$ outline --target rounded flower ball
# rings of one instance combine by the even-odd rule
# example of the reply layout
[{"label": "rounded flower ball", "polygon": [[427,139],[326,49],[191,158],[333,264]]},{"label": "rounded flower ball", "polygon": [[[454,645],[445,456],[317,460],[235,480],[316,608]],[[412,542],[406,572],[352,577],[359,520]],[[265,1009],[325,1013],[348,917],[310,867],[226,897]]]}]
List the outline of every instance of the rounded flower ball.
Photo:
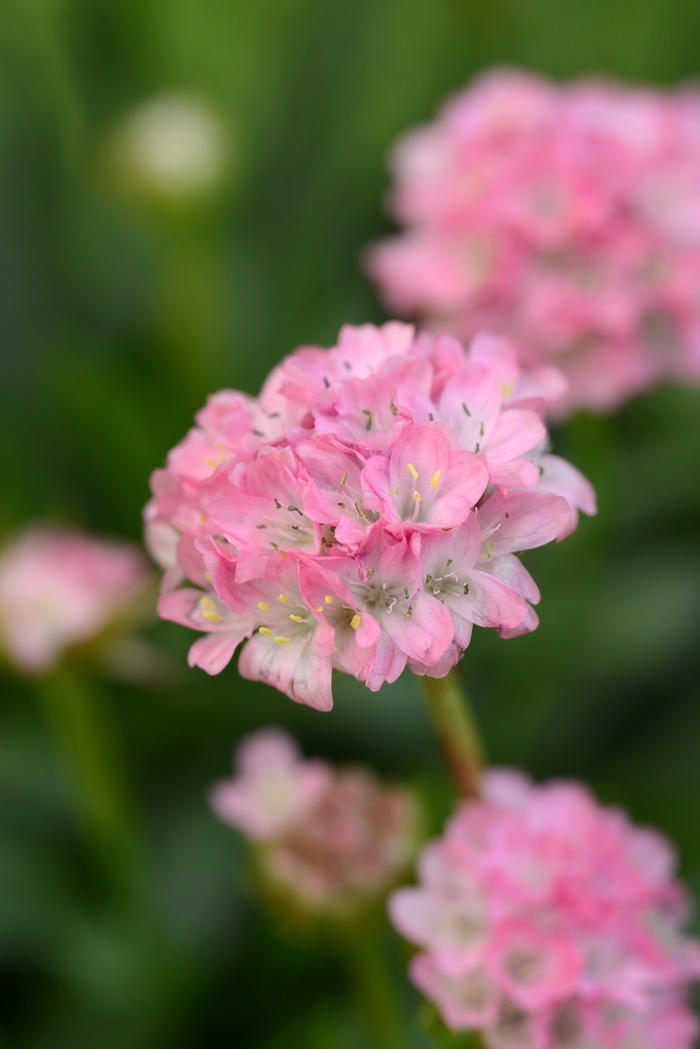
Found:
[{"label": "rounded flower ball", "polygon": [[549,367],[523,372],[509,343],[479,334],[467,349],[451,337],[416,336],[413,327],[394,322],[382,326],[344,327],[334,349],[300,348],[272,371],[258,399],[230,390],[213,395],[196,417],[197,425],[169,454],[166,468],[152,476],[153,498],[145,510],[147,544],[165,571],[159,615],[206,633],[190,648],[190,663],[217,674],[245,640],[238,666],[243,677],[268,682],[297,701],[326,711],[332,707],[331,670],[353,674],[373,691],[396,679],[408,664],[413,673],[443,676],[464,655],[474,625],[497,628],[506,638],[534,629],[539,590],[516,554],[569,534],[576,526],[578,510],[595,513],[595,498],[589,483],[566,461],[550,454],[541,409],[566,387],[560,375]]},{"label": "rounded flower ball", "polygon": [[150,573],[141,551],[130,544],[102,540],[82,532],[34,526],[0,552],[0,646],[11,662],[25,673],[40,674],[53,670],[69,647],[87,642],[98,634],[114,620],[125,613],[145,587]]},{"label": "rounded flower ball", "polygon": [[216,783],[209,798],[213,809],[222,821],[241,830],[254,846],[267,887],[300,905],[304,911],[340,915],[351,914],[396,882],[415,852],[418,812],[414,798],[404,789],[382,787],[368,771],[359,768],[335,769],[323,760],[304,760],[295,741],[284,730],[271,728],[257,732],[243,741],[236,754],[236,777]]},{"label": "rounded flower ball", "polygon": [[691,1049],[699,1028],[686,1002],[688,983],[700,975],[700,945],[681,934],[689,909],[684,889],[674,878],[675,856],[668,842],[656,831],[636,826],[618,809],[601,807],[582,785],[559,781],[538,788],[517,772],[491,771],[484,775],[482,800],[464,803],[439,839],[426,847],[420,862],[419,887],[398,890],[390,899],[390,916],[399,933],[421,948],[409,969],[414,983],[436,1004],[446,1024],[454,1030],[483,1030],[487,1049]]},{"label": "rounded flower ball", "polygon": [[671,92],[627,87],[613,82],[586,80],[560,85],[528,73],[496,69],[448,101],[432,124],[407,133],[393,150],[390,209],[406,231],[369,249],[366,267],[392,311],[420,317],[430,327],[466,338],[484,327],[513,338],[523,365],[530,367],[554,362],[569,378],[570,394],[551,408],[560,417],[579,407],[605,412],[666,378],[698,383],[700,369],[700,91],[688,88]]}]

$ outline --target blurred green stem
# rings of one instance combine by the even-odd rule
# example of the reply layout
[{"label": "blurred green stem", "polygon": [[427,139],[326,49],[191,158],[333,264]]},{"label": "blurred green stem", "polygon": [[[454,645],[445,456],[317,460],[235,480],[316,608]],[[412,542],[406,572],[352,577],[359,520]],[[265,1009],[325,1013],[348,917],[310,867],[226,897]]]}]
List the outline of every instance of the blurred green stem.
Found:
[{"label": "blurred green stem", "polygon": [[465,690],[456,666],[446,676],[438,679],[425,676],[421,679],[431,717],[443,757],[457,791],[465,798],[478,798],[480,794],[480,775],[484,762],[484,750]]},{"label": "blurred green stem", "polygon": [[354,985],[357,1004],[376,1049],[404,1049],[402,1010],[394,983],[386,963],[380,935],[371,929],[363,929],[344,940],[344,952]]},{"label": "blurred green stem", "polygon": [[133,896],[141,879],[141,850],[134,824],[133,809],[113,732],[103,705],[103,697],[86,680],[66,669],[60,669],[52,675],[37,682],[39,696],[65,765],[76,820],[91,850],[99,862],[107,885],[121,896]]}]

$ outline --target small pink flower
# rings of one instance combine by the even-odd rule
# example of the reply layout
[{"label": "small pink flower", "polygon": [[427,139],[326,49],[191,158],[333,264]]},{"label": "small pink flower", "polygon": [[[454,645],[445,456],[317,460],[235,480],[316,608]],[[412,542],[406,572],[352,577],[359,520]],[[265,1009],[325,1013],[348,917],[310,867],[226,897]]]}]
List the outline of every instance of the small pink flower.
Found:
[{"label": "small pink flower", "polygon": [[[464,655],[474,623],[511,636],[536,628],[537,587],[515,554],[565,536],[576,526],[578,510],[596,512],[591,486],[570,465],[547,452],[547,433],[540,414],[567,386],[553,367],[522,370],[512,345],[483,333],[467,348],[450,336],[419,335],[409,326],[394,322],[381,326],[345,327],[331,350],[304,346],[281,363],[268,378],[258,400],[229,390],[213,396],[197,417],[197,425],[152,477],[153,498],[145,510],[147,544],[165,570],[159,614],[207,633],[190,651],[190,662],[214,674],[221,670],[244,641],[238,669],[246,677],[271,683],[297,701],[330,710],[332,669],[352,674],[374,691],[397,678],[408,664],[415,673],[441,677]],[[197,588],[177,589],[185,579]]]},{"label": "small pink flower", "polygon": [[447,1025],[457,1030],[481,1029],[488,1049],[610,1049],[690,1049],[698,1028],[685,1000],[688,983],[700,976],[700,945],[681,934],[688,910],[683,888],[674,879],[674,854],[666,841],[654,831],[633,826],[622,811],[600,807],[582,785],[563,782],[536,787],[520,774],[495,770],[485,774],[483,800],[463,803],[440,839],[426,846],[419,865],[419,887],[398,890],[390,899],[391,920],[401,934],[421,948],[409,969],[414,982],[438,1007]]},{"label": "small pink flower", "polygon": [[215,813],[225,822],[239,828],[255,845],[260,868],[269,888],[306,911],[340,915],[351,914],[388,888],[405,868],[416,848],[417,807],[414,799],[406,790],[382,787],[365,769],[337,770],[323,760],[303,760],[295,742],[281,729],[266,729],[247,738],[237,752],[235,778],[216,784],[209,798]]},{"label": "small pink flower", "polygon": [[125,612],[145,586],[150,572],[139,549],[129,544],[105,541],[78,531],[63,531],[46,527],[33,527],[9,544],[0,555],[0,642],[10,660],[26,673],[44,673],[54,668],[67,648],[89,641]]},{"label": "small pink flower", "polygon": [[406,232],[371,247],[366,267],[392,309],[419,317],[433,329],[466,338],[485,328],[513,338],[522,364],[532,369],[550,362],[563,371],[570,382],[570,394],[550,406],[557,417],[580,407],[609,412],[636,393],[669,378],[697,384],[700,379],[699,307],[695,292],[700,266],[700,133],[700,93],[695,88],[664,92],[589,79],[558,86],[535,75],[495,69],[446,102],[433,123],[404,135],[393,151],[391,210]]}]

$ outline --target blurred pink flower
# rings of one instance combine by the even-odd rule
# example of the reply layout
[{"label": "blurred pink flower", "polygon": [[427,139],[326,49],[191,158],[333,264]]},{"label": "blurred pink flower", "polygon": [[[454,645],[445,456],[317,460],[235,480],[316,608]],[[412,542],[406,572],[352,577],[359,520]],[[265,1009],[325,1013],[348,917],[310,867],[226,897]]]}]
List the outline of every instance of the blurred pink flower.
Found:
[{"label": "blurred pink flower", "polygon": [[612,410],[634,394],[667,378],[696,383],[700,380],[700,300],[696,292],[700,275],[700,91],[686,88],[673,92],[626,87],[612,82],[588,80],[559,85],[525,72],[493,70],[446,103],[433,123],[405,134],[393,150],[390,208],[406,232],[371,247],[366,266],[391,310],[419,317],[432,328],[466,338],[485,328],[512,337],[525,367],[555,362],[571,382],[568,396],[550,406],[552,415],[562,416],[579,407],[600,411]]},{"label": "blurred pink flower", "polygon": [[[349,672],[373,690],[397,678],[408,664],[416,673],[442,677],[462,657],[474,625],[497,628],[505,638],[536,628],[537,587],[515,554],[566,536],[576,527],[578,511],[596,513],[592,487],[573,466],[547,452],[547,432],[540,413],[566,389],[565,379],[550,365],[523,371],[509,342],[481,333],[467,348],[450,336],[416,335],[412,327],[394,322],[382,326],[344,327],[332,350],[303,346],[274,369],[257,399],[227,390],[213,396],[197,416],[197,425],[168,456],[167,468],[152,475],[153,498],[145,510],[147,545],[165,570],[159,615],[207,633],[191,647],[190,663],[217,674],[245,639],[238,667],[243,677],[266,681],[295,700],[326,711],[332,707],[331,670]],[[195,586],[176,589],[185,578]]]},{"label": "blurred pink flower", "polygon": [[335,769],[323,760],[304,760],[294,740],[284,730],[271,728],[253,734],[238,747],[235,778],[215,784],[210,796],[212,807],[221,820],[240,829],[254,843],[262,872],[270,888],[291,898],[304,909],[316,912],[349,913],[391,885],[410,861],[416,846],[417,810],[414,798],[404,789],[382,787],[369,772],[359,768]]},{"label": "blurred pink flower", "polygon": [[69,646],[86,642],[98,634],[114,619],[125,612],[143,588],[149,576],[149,568],[140,550],[129,544],[102,540],[78,531],[65,531],[44,527],[32,527],[0,552],[0,643],[9,659],[23,671],[38,674],[52,670]]},{"label": "blurred pink flower", "polygon": [[660,833],[633,825],[622,810],[600,807],[583,785],[559,781],[538,788],[518,773],[497,770],[485,773],[483,800],[464,803],[448,824],[442,838],[426,846],[419,864],[420,887],[397,890],[389,900],[391,919],[400,933],[422,949],[411,963],[411,979],[438,1007],[447,1025],[454,1029],[483,1029],[488,1049],[691,1049],[698,1027],[686,1003],[687,984],[700,975],[700,944],[681,935],[690,908],[683,888],[674,878],[675,854]]}]

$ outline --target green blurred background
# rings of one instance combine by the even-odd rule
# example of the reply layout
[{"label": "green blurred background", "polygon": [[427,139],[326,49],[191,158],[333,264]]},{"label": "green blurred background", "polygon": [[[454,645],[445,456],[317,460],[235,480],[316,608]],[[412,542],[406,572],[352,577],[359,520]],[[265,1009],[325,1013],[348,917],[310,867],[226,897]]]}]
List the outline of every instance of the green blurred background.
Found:
[{"label": "green blurred background", "polygon": [[[0,533],[46,517],[138,541],[149,473],[182,435],[208,392],[224,385],[256,392],[270,366],[299,343],[332,344],[341,323],[383,319],[382,309],[358,270],[362,245],[390,228],[382,212],[387,147],[401,130],[432,115],[439,100],[488,63],[517,63],[560,78],[596,72],[665,84],[698,72],[700,8],[695,0],[163,0],[3,0],[0,16],[0,406]],[[345,971],[330,948],[274,928],[249,893],[242,843],[207,810],[205,792],[212,780],[228,773],[232,744],[247,730],[271,722],[290,726],[309,753],[371,764],[385,774],[411,778],[437,799],[434,821],[446,804],[430,729],[411,679],[371,695],[349,679],[337,682],[336,710],[324,716],[238,678],[233,665],[215,680],[184,666],[189,633],[171,624],[152,624],[146,636],[172,656],[167,681],[149,688],[99,681],[105,711],[125,752],[153,874],[143,913],[113,903],[96,876],[73,821],[64,774],[32,688],[9,676],[2,681],[0,740],[0,1045],[36,1049],[194,1049],[198,1047],[345,1049],[374,1046],[358,1014]],[[680,844],[683,875],[700,892],[700,586],[700,391],[664,388],[609,419],[580,417],[554,435],[556,449],[582,467],[599,491],[600,514],[560,547],[534,552],[527,560],[542,589],[541,626],[534,636],[502,643],[492,631],[477,631],[463,664],[493,762],[523,764],[537,776],[572,775],[588,780],[602,797],[663,828]],[[229,140],[228,165],[222,188],[205,200],[175,207],[125,190],[107,147],[116,125],[135,105],[170,90],[193,92],[213,107]],[[405,1044],[422,1044],[418,1030],[406,1033]]]}]

